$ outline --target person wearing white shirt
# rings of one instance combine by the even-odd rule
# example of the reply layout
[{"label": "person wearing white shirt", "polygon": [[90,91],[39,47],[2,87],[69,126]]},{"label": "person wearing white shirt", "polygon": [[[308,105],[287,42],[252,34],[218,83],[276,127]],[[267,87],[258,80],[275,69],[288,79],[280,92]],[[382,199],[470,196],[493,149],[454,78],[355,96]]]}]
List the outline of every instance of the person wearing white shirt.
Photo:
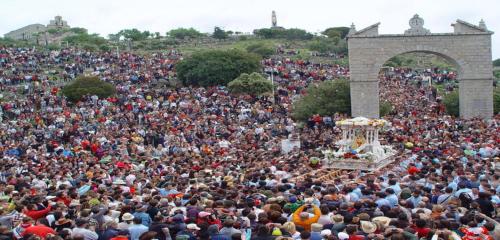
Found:
[{"label": "person wearing white shirt", "polygon": [[132,185],[136,179],[136,176],[132,173],[130,173],[125,179],[128,185]]},{"label": "person wearing white shirt", "polygon": [[230,143],[226,140],[223,140],[219,142],[219,146],[222,148],[229,148]]}]

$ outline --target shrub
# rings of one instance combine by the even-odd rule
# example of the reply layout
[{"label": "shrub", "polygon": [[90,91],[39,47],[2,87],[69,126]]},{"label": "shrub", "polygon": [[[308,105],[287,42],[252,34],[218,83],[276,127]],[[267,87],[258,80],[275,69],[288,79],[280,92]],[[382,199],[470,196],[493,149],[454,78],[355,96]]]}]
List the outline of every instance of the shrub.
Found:
[{"label": "shrub", "polygon": [[193,38],[198,38],[203,36],[203,34],[193,28],[176,28],[178,29],[173,29],[168,32],[167,31],[167,36],[178,39]]},{"label": "shrub", "polygon": [[493,95],[494,101],[494,113],[496,114],[500,114],[500,87],[496,87],[494,90],[494,97]]},{"label": "shrub", "polygon": [[274,51],[272,48],[260,43],[254,43],[256,44],[249,45],[246,49],[249,53],[253,53],[261,56],[262,57],[267,58],[271,56],[274,52]]},{"label": "shrub", "polygon": [[500,79],[500,70],[497,70],[493,71],[494,78],[496,79]]},{"label": "shrub", "polygon": [[380,117],[382,117],[388,115],[393,109],[393,107],[391,103],[387,101],[384,101],[380,103],[379,111]]},{"label": "shrub", "polygon": [[444,96],[443,100],[444,106],[445,104],[446,111],[449,115],[453,116],[458,117],[460,112],[459,111],[459,95],[458,91],[454,91]]},{"label": "shrub", "polygon": [[498,67],[500,67],[500,58],[493,61],[493,66]]},{"label": "shrub", "polygon": [[115,87],[111,84],[103,81],[98,78],[99,77],[94,77],[80,76],[73,81],[62,89],[63,95],[67,97],[69,101],[76,102],[80,100],[87,95],[96,95],[100,98],[105,98],[114,95],[116,91]]},{"label": "shrub", "polygon": [[225,85],[239,76],[243,73],[248,73],[257,72],[260,68],[260,59],[257,55],[234,49],[235,50],[213,50],[198,52],[179,62],[176,67],[178,77],[184,85],[205,86]]},{"label": "shrub", "polygon": [[292,117],[297,120],[305,121],[314,114],[318,114],[324,116],[332,115],[336,113],[351,114],[350,87],[348,80],[334,80],[332,81],[325,81],[317,85],[310,85],[306,90],[306,94],[293,104],[293,108]]},{"label": "shrub", "polygon": [[261,74],[254,72],[255,73],[248,74],[244,73],[234,80],[228,83],[228,87],[231,93],[236,94],[249,94],[253,96],[258,96],[263,94],[267,92],[271,92],[273,87],[272,82],[263,77]]},{"label": "shrub", "polygon": [[255,29],[254,32],[255,35],[263,38],[270,39],[278,39],[299,40],[309,40],[313,38],[313,34],[310,33],[302,29],[298,29],[294,28],[290,29],[284,29],[280,28],[276,29],[270,28],[265,28],[261,29]]}]

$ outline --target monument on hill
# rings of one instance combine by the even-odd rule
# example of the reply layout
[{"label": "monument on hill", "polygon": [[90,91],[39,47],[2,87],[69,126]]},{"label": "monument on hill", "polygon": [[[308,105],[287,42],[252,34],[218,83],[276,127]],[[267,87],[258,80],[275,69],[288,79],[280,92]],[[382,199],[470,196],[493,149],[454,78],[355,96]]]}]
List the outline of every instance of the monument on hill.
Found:
[{"label": "monument on hill", "polygon": [[360,117],[379,118],[379,76],[380,70],[389,59],[395,56],[406,53],[430,53],[443,57],[455,66],[458,72],[460,116],[464,118],[472,118],[476,117],[491,118],[493,114],[493,85],[491,39],[492,32],[488,30],[483,20],[476,25],[460,20],[452,24],[454,31],[450,33],[432,33],[423,27],[425,21],[416,14],[409,22],[410,28],[403,34],[379,34],[378,30],[379,22],[357,32],[353,23],[348,35],[348,49],[350,74],[351,107],[352,117]]},{"label": "monument on hill", "polygon": [[277,27],[277,19],[275,11],[273,9],[272,14],[272,27],[275,27],[273,28]]},{"label": "monument on hill", "polygon": [[276,13],[273,9],[272,14],[272,24],[271,29],[284,29],[284,28],[277,25],[277,18]]}]

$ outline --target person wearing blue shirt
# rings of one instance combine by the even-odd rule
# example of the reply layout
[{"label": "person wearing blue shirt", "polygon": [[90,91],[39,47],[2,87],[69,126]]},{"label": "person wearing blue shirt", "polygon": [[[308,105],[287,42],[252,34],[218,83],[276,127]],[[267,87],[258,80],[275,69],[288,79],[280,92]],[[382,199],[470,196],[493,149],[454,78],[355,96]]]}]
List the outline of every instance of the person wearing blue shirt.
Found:
[{"label": "person wearing blue shirt", "polygon": [[168,184],[166,189],[163,188],[159,189],[159,191],[160,195],[164,197],[172,194],[178,194],[179,192],[175,189],[171,183]]},{"label": "person wearing blue shirt", "polygon": [[145,212],[147,210],[147,206],[145,205],[141,206],[139,206],[139,207],[133,215],[134,217],[134,219],[139,219],[141,220],[141,224],[145,226],[149,226],[151,224],[152,220],[149,214]]},{"label": "person wearing blue shirt", "polygon": [[389,202],[391,207],[394,207],[398,205],[399,200],[396,194],[395,193],[394,189],[390,188],[389,188],[385,191],[387,195],[385,199],[387,199]]},{"label": "person wearing blue shirt", "polygon": [[468,188],[467,189],[467,185],[466,182],[463,181],[458,184],[459,191],[458,189],[454,194],[455,197],[458,198],[459,198],[460,194],[463,193],[467,193],[472,196],[472,190]]},{"label": "person wearing blue shirt", "polygon": [[16,147],[17,148],[10,149],[6,151],[6,155],[15,156],[19,156],[20,154],[20,152],[18,148]]},{"label": "person wearing blue shirt", "polygon": [[389,183],[389,187],[387,187],[393,189],[396,195],[397,195],[401,192],[401,188],[397,182],[396,179],[390,179],[388,183]]},{"label": "person wearing blue shirt", "polygon": [[142,220],[137,218],[134,218],[133,220],[133,224],[128,227],[129,235],[129,239],[132,240],[139,240],[140,236],[144,233],[148,231],[149,229],[148,227],[142,224],[141,225]]},{"label": "person wearing blue shirt", "polygon": [[359,201],[359,196],[355,193],[354,192],[352,189],[348,189],[348,194],[347,194],[349,197],[350,202],[355,202]]},{"label": "person wearing blue shirt", "polygon": [[413,207],[417,207],[418,205],[422,200],[421,191],[419,190],[415,190],[412,195],[412,197],[411,197],[407,200],[413,204]]},{"label": "person wearing blue shirt", "polygon": [[375,202],[376,203],[378,208],[379,208],[385,205],[386,206],[391,206],[391,204],[386,198],[386,194],[383,192],[377,192],[375,195],[377,199]]}]

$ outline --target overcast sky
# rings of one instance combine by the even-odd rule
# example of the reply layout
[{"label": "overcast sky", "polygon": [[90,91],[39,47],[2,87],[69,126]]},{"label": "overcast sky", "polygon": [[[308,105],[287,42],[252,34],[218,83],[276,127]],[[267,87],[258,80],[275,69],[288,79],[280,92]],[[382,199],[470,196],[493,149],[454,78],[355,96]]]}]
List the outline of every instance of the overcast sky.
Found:
[{"label": "overcast sky", "polygon": [[494,0],[347,0],[323,0],[319,1],[311,0],[0,0],[0,35],[29,24],[40,23],[45,25],[56,15],[61,15],[71,27],[83,27],[94,33],[98,33],[105,37],[110,33],[115,33],[124,28],[136,28],[164,34],[170,29],[181,27],[193,27],[204,32],[211,32],[214,26],[220,26],[227,30],[249,32],[257,28],[269,27],[271,23],[271,10],[277,11],[278,25],[288,28],[302,28],[312,32],[321,31],[328,27],[337,26],[349,26],[353,21],[358,30],[380,21],[379,33],[403,33],[408,27],[408,20],[417,12],[425,21],[425,27],[434,32],[452,32],[451,23],[459,19],[475,24],[484,19],[489,30],[497,32],[493,37],[493,58],[500,58],[500,0]]}]

